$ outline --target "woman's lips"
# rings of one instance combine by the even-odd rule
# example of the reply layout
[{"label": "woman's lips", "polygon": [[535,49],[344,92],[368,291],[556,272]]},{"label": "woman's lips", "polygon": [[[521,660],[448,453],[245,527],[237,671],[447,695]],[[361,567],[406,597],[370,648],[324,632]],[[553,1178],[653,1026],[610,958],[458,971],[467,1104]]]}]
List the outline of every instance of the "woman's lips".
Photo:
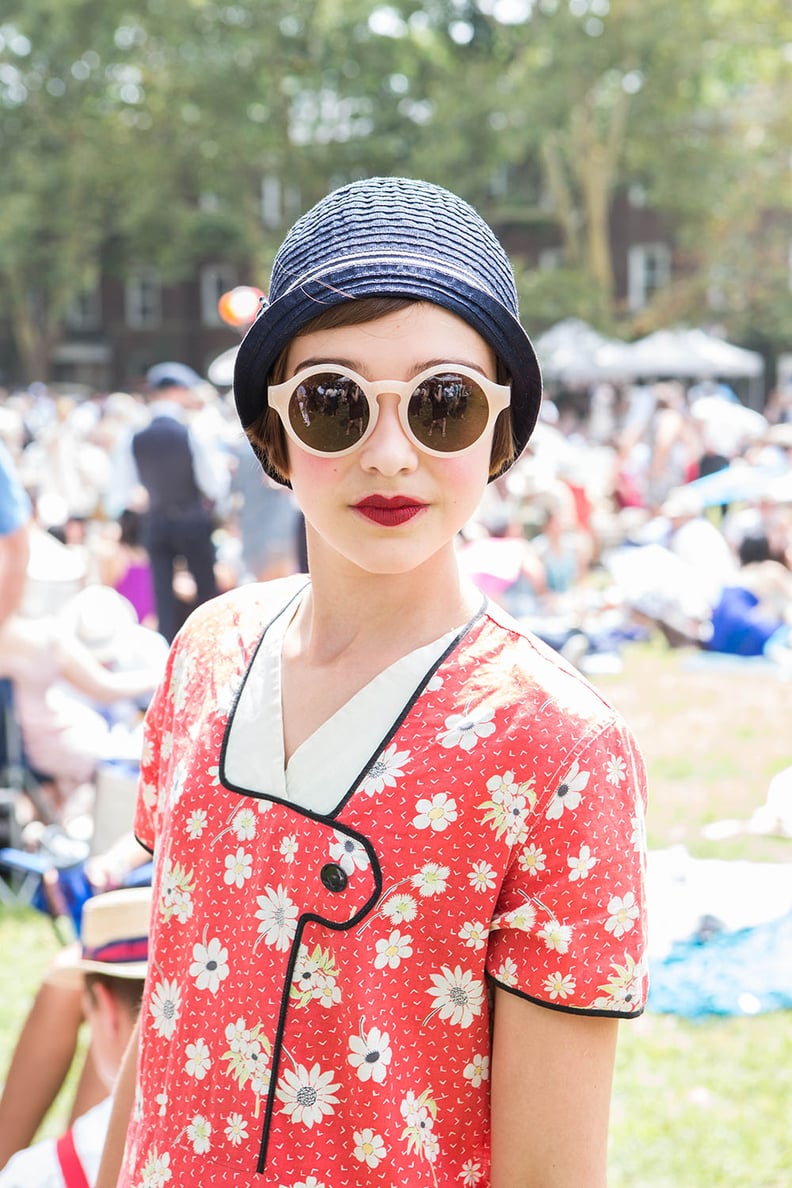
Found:
[{"label": "woman's lips", "polygon": [[375,495],[364,498],[354,505],[355,510],[371,521],[381,526],[389,527],[403,525],[425,509],[426,505],[413,499],[399,496],[389,497]]}]

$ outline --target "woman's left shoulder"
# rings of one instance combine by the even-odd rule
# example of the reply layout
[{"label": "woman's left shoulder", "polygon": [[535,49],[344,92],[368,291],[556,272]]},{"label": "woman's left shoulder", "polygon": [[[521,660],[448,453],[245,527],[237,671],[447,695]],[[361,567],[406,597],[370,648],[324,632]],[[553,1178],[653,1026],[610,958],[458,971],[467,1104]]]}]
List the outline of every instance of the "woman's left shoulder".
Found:
[{"label": "woman's left shoulder", "polygon": [[620,715],[607,698],[584,674],[532,631],[529,626],[515,619],[507,611],[490,601],[485,611],[484,626],[485,650],[497,657],[498,667],[507,679],[504,687],[517,686],[526,706],[541,706],[547,709],[553,706],[562,711],[586,717],[591,722],[620,720]]}]

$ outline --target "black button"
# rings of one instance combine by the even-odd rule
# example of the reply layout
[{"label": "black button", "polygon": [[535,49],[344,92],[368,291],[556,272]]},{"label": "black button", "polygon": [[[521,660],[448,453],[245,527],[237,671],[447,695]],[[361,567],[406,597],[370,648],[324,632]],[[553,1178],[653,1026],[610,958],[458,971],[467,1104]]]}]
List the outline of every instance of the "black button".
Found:
[{"label": "black button", "polygon": [[324,886],[330,891],[336,893],[343,891],[347,887],[348,881],[348,877],[345,871],[339,865],[332,863],[327,863],[322,868],[320,874],[321,880]]}]

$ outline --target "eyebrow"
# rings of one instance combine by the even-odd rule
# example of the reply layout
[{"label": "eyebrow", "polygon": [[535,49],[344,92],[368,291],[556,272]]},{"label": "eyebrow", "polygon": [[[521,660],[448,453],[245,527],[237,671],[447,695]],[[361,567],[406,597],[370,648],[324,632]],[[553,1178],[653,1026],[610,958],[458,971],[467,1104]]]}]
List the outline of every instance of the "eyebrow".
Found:
[{"label": "eyebrow", "polygon": [[[313,366],[325,365],[342,369],[346,368],[357,373],[367,379],[371,379],[356,361],[338,357],[330,358],[319,356],[302,359],[294,369],[293,376]],[[463,366],[480,373],[484,378],[488,378],[486,371],[481,365],[473,361],[462,358],[457,358],[450,360],[446,357],[427,360],[413,366],[409,372],[410,379],[431,368],[440,366],[444,367]]]}]

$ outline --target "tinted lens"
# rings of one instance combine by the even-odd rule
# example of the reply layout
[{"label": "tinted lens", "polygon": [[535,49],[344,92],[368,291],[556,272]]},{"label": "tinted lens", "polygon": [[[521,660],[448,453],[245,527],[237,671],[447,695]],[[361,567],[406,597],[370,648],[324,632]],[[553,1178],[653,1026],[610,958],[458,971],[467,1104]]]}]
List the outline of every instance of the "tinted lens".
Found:
[{"label": "tinted lens", "polygon": [[449,372],[439,374],[424,380],[410,397],[408,409],[408,420],[412,431],[418,441],[430,449],[442,452],[455,452],[470,446],[484,433],[489,417],[489,404],[485,391],[473,380],[457,373]]},{"label": "tinted lens", "polygon": [[349,448],[362,436],[368,426],[370,411],[366,396],[353,380],[339,373],[327,372],[311,376],[296,387],[289,401],[288,413],[291,426],[297,437],[308,446],[323,453],[331,454]]}]

